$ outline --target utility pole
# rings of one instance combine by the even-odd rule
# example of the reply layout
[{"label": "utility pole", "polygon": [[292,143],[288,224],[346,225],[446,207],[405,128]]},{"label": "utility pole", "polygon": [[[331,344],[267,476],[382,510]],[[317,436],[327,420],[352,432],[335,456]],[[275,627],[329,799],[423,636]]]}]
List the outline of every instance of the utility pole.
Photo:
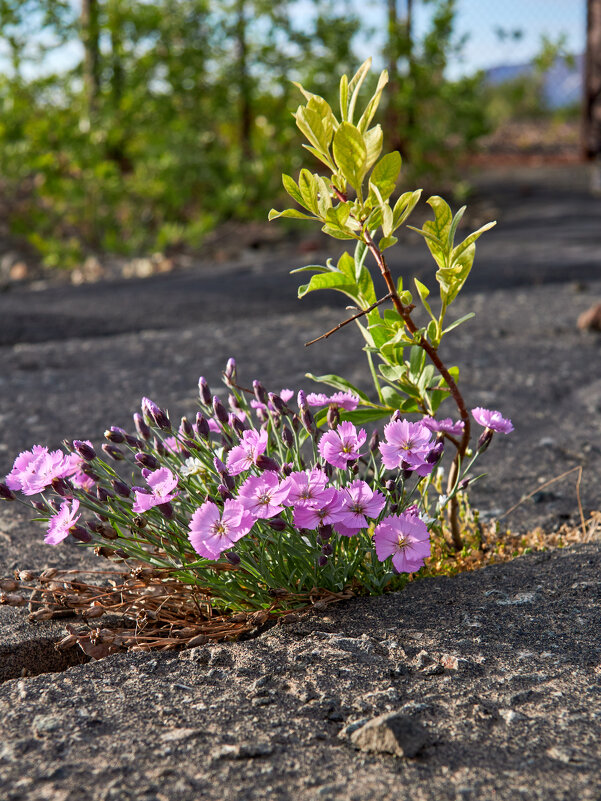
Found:
[{"label": "utility pole", "polygon": [[587,28],[585,62],[582,125],[582,156],[588,160],[601,160],[601,0],[587,0]]}]

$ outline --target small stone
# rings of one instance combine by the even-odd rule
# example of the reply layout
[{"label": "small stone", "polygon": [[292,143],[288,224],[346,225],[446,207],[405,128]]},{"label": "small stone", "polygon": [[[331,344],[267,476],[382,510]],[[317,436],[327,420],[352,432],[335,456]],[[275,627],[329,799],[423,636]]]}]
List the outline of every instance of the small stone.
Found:
[{"label": "small stone", "polygon": [[231,745],[224,745],[215,750],[211,757],[214,760],[227,759],[237,760],[257,758],[271,755],[273,752],[273,747],[268,743],[262,742],[254,743]]},{"label": "small stone", "polygon": [[56,731],[63,725],[59,718],[51,715],[36,715],[32,724],[32,728],[35,734],[39,735]]},{"label": "small stone", "polygon": [[433,676],[440,675],[444,673],[444,667],[440,664],[433,664],[428,666],[421,671],[422,675],[427,676]]},{"label": "small stone", "polygon": [[578,328],[581,330],[585,330],[601,332],[601,302],[591,307],[579,315],[577,322]]},{"label": "small stone", "polygon": [[425,650],[421,650],[416,656],[415,661],[416,666],[418,669],[422,669],[429,665],[433,663],[434,660],[432,658]]},{"label": "small stone", "polygon": [[343,727],[338,734],[339,739],[345,739],[349,737],[356,731],[363,726],[369,722],[369,718],[363,718],[352,722]]},{"label": "small stone", "polygon": [[509,709],[499,709],[499,715],[505,722],[508,726],[518,722],[527,720],[526,716],[519,712]]},{"label": "small stone", "polygon": [[163,742],[179,742],[201,734],[201,729],[195,728],[175,728],[161,734],[159,739]]},{"label": "small stone", "polygon": [[398,712],[392,712],[374,718],[351,734],[351,740],[354,745],[362,750],[377,753],[389,753],[399,757],[414,758],[426,744],[428,739],[426,730],[415,720]]},{"label": "small stone", "polygon": [[513,598],[498,600],[496,603],[503,606],[512,605],[516,606],[521,605],[532,603],[535,601],[536,595],[533,591],[529,593],[520,593],[516,594]]}]

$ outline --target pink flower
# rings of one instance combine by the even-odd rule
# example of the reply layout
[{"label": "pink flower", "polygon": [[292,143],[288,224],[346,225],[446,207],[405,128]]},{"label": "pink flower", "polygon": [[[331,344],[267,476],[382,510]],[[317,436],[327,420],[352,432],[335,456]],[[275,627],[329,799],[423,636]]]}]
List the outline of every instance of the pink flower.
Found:
[{"label": "pink flower", "polygon": [[429,533],[425,523],[418,516],[411,514],[401,514],[397,516],[390,516],[385,518],[375,527],[374,540],[377,557],[382,562],[391,556],[394,568],[399,572],[412,573],[420,569],[431,552]]},{"label": "pink flower", "polygon": [[514,429],[512,422],[508,419],[502,417],[501,412],[494,410],[488,410],[481,407],[477,407],[471,410],[474,418],[478,424],[493,431],[506,434],[511,433]]},{"label": "pink flower", "polygon": [[294,511],[294,524],[299,528],[315,529],[322,525],[333,524],[341,520],[342,514],[342,494],[334,488],[323,490],[319,504],[309,506],[302,504],[296,507]]},{"label": "pink flower", "polygon": [[361,429],[358,434],[355,427],[351,422],[345,421],[340,424],[337,429],[326,432],[321,438],[318,446],[320,454],[328,463],[335,467],[343,469],[347,467],[348,462],[357,459],[360,455],[360,449],[365,442],[367,436],[365,430]]},{"label": "pink flower", "polygon": [[271,471],[266,471],[260,476],[250,476],[239,489],[239,499],[244,508],[252,514],[254,519],[267,519],[279,514],[283,509],[282,505],[288,494],[288,489],[281,486],[276,474]]},{"label": "pink flower", "polygon": [[356,480],[351,485],[344,488],[341,492],[343,517],[335,525],[336,532],[344,536],[353,536],[368,525],[367,518],[376,519],[384,507],[386,500],[380,492],[372,490],[367,483],[361,480]]},{"label": "pink flower", "polygon": [[464,429],[464,422],[460,420],[455,423],[454,424],[451,418],[446,418],[438,420],[432,417],[424,417],[421,422],[430,432],[440,432],[448,434],[452,436],[458,436],[462,434]]},{"label": "pink flower", "polygon": [[79,507],[79,501],[75,499],[70,502],[66,501],[61,504],[58,513],[50,519],[47,529],[47,533],[44,539],[45,544],[57,545],[68,536],[70,528],[76,523],[80,516],[77,512]]},{"label": "pink flower", "polygon": [[355,395],[349,392],[343,392],[339,391],[329,397],[322,393],[310,393],[307,397],[307,402],[313,406],[318,406],[335,405],[347,411],[354,411],[357,407],[360,399]]},{"label": "pink flower", "polygon": [[135,488],[135,501],[132,507],[132,511],[139,513],[148,511],[150,508],[170,502],[178,493],[172,493],[172,490],[177,486],[178,480],[176,476],[167,468],[161,468],[155,471],[148,471],[144,470],[143,474],[151,491]]},{"label": "pink flower", "polygon": [[211,501],[207,501],[195,511],[190,521],[188,538],[194,549],[199,555],[212,560],[218,559],[221,554],[249,532],[254,522],[252,514],[245,509],[241,503],[235,500],[226,500],[224,505],[223,514],[221,515],[218,506]]},{"label": "pink flower", "polygon": [[287,493],[286,499],[281,502],[287,506],[315,506],[320,504],[324,498],[325,488],[328,482],[328,478],[324,471],[318,468],[314,468],[309,471],[295,471],[287,478],[282,482],[281,487],[286,489]]},{"label": "pink flower", "polygon": [[26,451],[19,454],[14,463],[12,470],[6,477],[6,484],[12,490],[20,491],[27,495],[33,495],[41,492],[49,486],[54,478],[63,478],[75,472],[81,463],[81,458],[75,454],[67,456],[60,450],[49,452],[47,448],[36,444],[31,451]]},{"label": "pink flower", "polygon": [[264,430],[259,432],[252,430],[246,430],[243,433],[240,445],[236,446],[228,453],[227,462],[227,467],[229,472],[232,476],[237,475],[250,468],[257,463],[257,459],[266,450],[268,439],[268,433]]},{"label": "pink flower", "polygon": [[74,487],[81,489],[87,492],[91,492],[96,486],[96,482],[92,478],[82,471],[79,470],[70,476],[70,480]]},{"label": "pink flower", "polygon": [[[266,412],[268,408],[272,411],[276,411],[272,403],[270,402],[266,404],[254,399],[250,401],[251,408],[259,409]],[[294,393],[293,391],[289,389],[284,388],[279,391],[279,396],[284,403],[288,403],[289,400],[293,397]]]},{"label": "pink flower", "polygon": [[422,477],[429,474],[434,466],[425,460],[433,445],[430,431],[420,422],[413,423],[404,419],[389,422],[384,428],[385,442],[380,443],[379,447],[384,465],[388,469],[393,469],[401,467],[415,471]]}]

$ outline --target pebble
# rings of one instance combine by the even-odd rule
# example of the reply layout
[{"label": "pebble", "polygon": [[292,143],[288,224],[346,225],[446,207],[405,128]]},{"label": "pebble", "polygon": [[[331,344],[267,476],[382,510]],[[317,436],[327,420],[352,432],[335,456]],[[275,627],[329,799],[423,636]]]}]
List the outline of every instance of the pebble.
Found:
[{"label": "pebble", "polygon": [[399,712],[391,712],[374,718],[366,723],[351,734],[351,742],[361,750],[378,753],[388,753],[399,757],[412,758],[416,756],[426,744],[428,740],[428,735],[425,729],[414,719]]}]

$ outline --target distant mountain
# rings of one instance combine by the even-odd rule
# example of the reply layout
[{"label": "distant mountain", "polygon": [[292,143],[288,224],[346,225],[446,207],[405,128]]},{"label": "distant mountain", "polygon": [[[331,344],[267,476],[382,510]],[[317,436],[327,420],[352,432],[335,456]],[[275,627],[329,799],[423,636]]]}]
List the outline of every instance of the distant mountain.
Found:
[{"label": "distant mountain", "polygon": [[[557,109],[579,102],[582,95],[583,83],[584,55],[576,55],[573,66],[568,66],[563,59],[558,59],[546,74],[544,84],[544,95],[549,108]],[[523,76],[527,76],[533,72],[533,64],[516,64],[512,65],[500,65],[485,70],[485,81],[492,86],[496,86]]]}]

